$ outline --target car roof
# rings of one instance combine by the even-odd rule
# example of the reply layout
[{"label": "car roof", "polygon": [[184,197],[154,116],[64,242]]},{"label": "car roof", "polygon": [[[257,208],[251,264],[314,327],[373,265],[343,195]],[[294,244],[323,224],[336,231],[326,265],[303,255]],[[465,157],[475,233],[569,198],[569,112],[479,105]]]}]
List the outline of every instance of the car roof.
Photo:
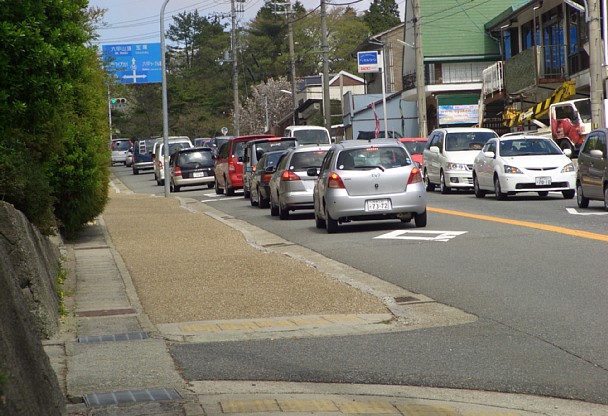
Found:
[{"label": "car roof", "polygon": [[380,146],[385,147],[390,146],[395,147],[401,144],[394,139],[387,139],[381,138],[383,139],[359,140],[345,140],[332,146],[338,147],[342,147],[344,149],[356,148],[360,148],[372,146]]},{"label": "car roof", "polygon": [[293,153],[297,153],[315,151],[324,150],[328,150],[333,146],[329,144],[322,145],[312,144],[305,144],[307,145],[303,145],[288,149]]},{"label": "car roof", "polygon": [[309,125],[300,125],[296,126],[290,126],[286,127],[286,131],[287,129],[292,130],[326,130],[326,128],[321,126]]},{"label": "car roof", "polygon": [[415,138],[411,137],[412,138],[399,138],[397,139],[401,142],[424,142],[428,141],[428,138],[420,137]]},{"label": "car roof", "polygon": [[508,140],[520,140],[524,139],[528,140],[537,139],[554,140],[550,137],[538,135],[528,135],[522,134],[520,135],[516,135],[502,136],[497,138],[501,141]]},{"label": "car roof", "polygon": [[493,130],[488,128],[472,127],[445,127],[441,128],[438,128],[432,131],[439,130],[440,130],[448,132],[472,132],[477,131],[484,132],[488,132],[497,133]]},{"label": "car roof", "polygon": [[289,136],[290,137],[278,137],[273,136],[264,138],[259,139],[251,140],[247,143],[248,146],[251,145],[258,143],[265,143],[271,141],[292,141],[297,140],[297,138]]},{"label": "car roof", "polygon": [[241,141],[247,141],[257,139],[266,138],[277,137],[269,134],[262,134],[260,135],[251,135],[239,136],[231,138],[230,141],[234,142]]}]

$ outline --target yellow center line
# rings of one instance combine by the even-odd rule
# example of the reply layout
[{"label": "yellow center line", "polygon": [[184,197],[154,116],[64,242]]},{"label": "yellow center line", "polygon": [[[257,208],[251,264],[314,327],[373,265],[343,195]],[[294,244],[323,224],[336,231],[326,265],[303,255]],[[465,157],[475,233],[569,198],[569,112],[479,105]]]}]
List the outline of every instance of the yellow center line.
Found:
[{"label": "yellow center line", "polygon": [[484,215],[474,214],[463,212],[450,210],[439,208],[427,207],[428,211],[444,214],[457,216],[481,220],[494,222],[518,226],[531,228],[563,234],[576,237],[584,238],[606,242],[608,242],[608,235],[594,233],[555,226],[531,222],[508,219]]}]

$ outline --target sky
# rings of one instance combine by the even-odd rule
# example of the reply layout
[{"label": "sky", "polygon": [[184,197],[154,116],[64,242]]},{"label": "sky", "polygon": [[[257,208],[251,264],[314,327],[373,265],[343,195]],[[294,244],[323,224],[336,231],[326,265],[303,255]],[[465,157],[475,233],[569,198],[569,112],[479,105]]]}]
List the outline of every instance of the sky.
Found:
[{"label": "sky", "polygon": [[[104,20],[105,25],[98,29],[99,39],[97,43],[103,45],[142,43],[160,43],[160,10],[165,0],[89,0],[89,6],[107,9]],[[165,31],[173,21],[172,16],[197,10],[200,16],[213,16],[218,14],[224,16],[230,28],[231,21],[230,16],[231,4],[230,0],[170,0],[167,4],[165,12]],[[237,7],[243,9],[243,13],[239,13],[241,25],[251,20],[264,4],[264,0],[246,0],[242,2],[236,2]],[[371,0],[327,0],[327,6],[328,10],[339,4],[347,4],[361,12],[368,10]],[[320,5],[320,0],[300,0],[307,10],[312,10]],[[402,15],[406,0],[397,0],[398,7]]]}]

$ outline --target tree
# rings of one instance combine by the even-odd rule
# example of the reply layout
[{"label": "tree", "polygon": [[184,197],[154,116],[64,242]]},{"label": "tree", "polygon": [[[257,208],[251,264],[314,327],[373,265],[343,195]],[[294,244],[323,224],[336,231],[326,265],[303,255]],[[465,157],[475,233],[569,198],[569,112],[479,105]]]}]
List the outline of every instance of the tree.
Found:
[{"label": "tree", "polygon": [[107,200],[109,150],[107,128],[107,92],[104,83],[106,79],[98,59],[97,50],[87,45],[93,38],[93,23],[101,15],[98,10],[86,11],[86,0],[23,0],[19,2],[3,2],[0,6],[0,37],[3,47],[0,51],[0,153],[0,197],[13,204],[44,232],[51,233],[56,224],[67,237],[72,235],[102,212]]},{"label": "tree", "polygon": [[292,103],[291,96],[280,91],[283,90],[289,90],[290,84],[286,77],[282,77],[277,80],[270,79],[251,88],[251,94],[245,101],[240,110],[241,118],[240,128],[243,134],[252,134],[259,133],[265,130],[266,124],[266,111],[268,115],[268,127],[271,128],[292,111]]},{"label": "tree", "polygon": [[364,20],[367,24],[372,35],[373,34],[378,34],[394,27],[400,24],[401,22],[400,16],[397,5],[394,0],[373,0],[368,10],[364,15]]}]

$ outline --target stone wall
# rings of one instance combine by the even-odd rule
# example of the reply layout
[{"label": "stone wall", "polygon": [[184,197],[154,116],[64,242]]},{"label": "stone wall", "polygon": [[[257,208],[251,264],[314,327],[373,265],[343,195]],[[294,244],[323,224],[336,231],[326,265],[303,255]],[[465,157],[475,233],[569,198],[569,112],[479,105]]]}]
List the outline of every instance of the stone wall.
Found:
[{"label": "stone wall", "polygon": [[58,331],[59,318],[58,314],[59,303],[54,284],[60,270],[60,256],[58,247],[31,225],[24,215],[9,204],[0,200],[0,415],[58,415],[65,414],[65,403],[56,375],[42,346],[41,340],[49,338]]}]

